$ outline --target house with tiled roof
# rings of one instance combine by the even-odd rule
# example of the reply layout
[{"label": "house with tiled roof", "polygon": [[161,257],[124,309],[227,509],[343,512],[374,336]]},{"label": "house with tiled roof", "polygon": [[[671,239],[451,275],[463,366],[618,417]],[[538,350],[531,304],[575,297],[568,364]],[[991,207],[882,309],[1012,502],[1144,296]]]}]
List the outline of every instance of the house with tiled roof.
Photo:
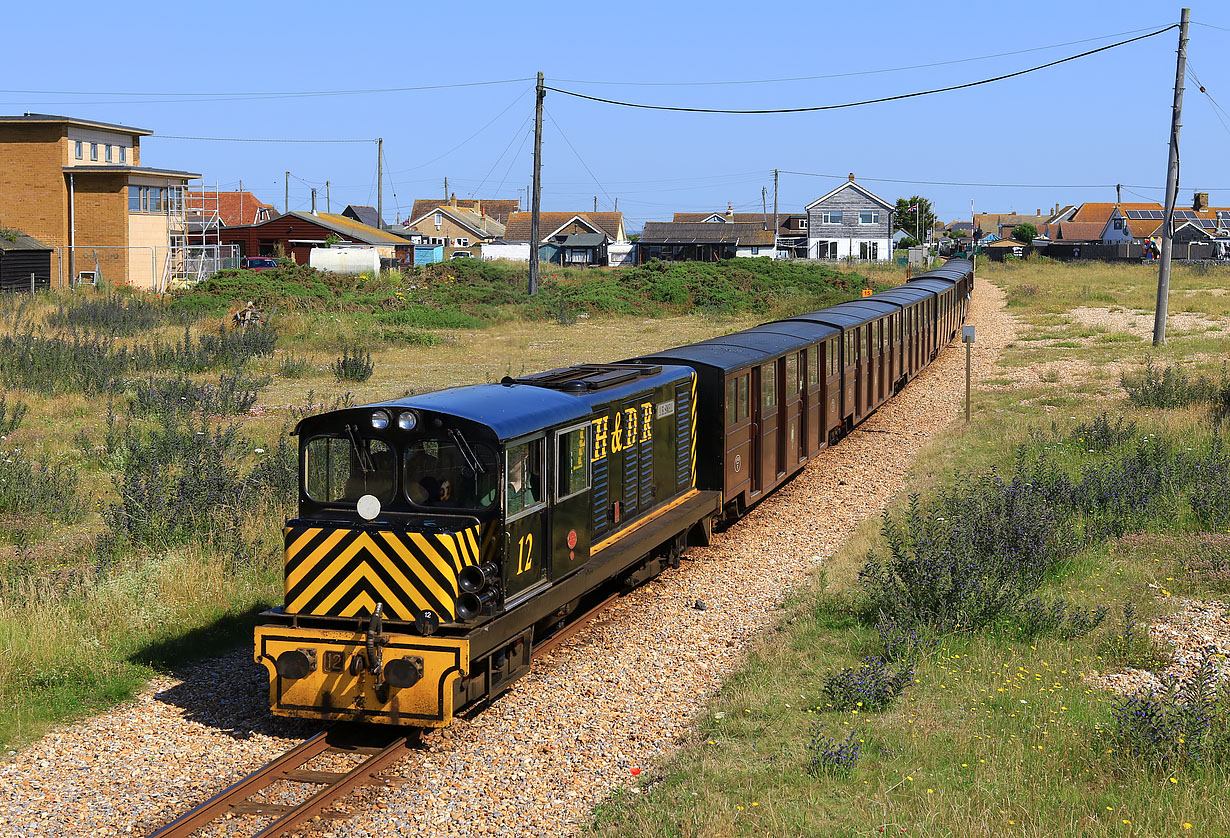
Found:
[{"label": "house with tiled roof", "polygon": [[402,225],[407,234],[418,233],[424,238],[424,244],[434,247],[443,247],[444,258],[451,258],[452,253],[463,249],[476,258],[480,257],[482,244],[504,239],[506,229],[504,224],[485,214],[481,202],[473,207],[461,206],[466,202],[457,200],[454,195],[449,202],[433,205],[424,212],[408,219]]},{"label": "house with tiled roof", "polygon": [[[612,250],[620,256],[614,262],[622,262],[622,255],[631,253],[621,212],[552,212],[539,213],[539,236],[540,258],[563,264],[604,266],[612,263]],[[532,212],[518,212],[509,218],[504,237],[508,243],[530,243]]]},{"label": "house with tiled roof", "polygon": [[208,221],[215,216],[222,226],[235,226],[258,223],[269,219],[278,214],[273,205],[262,202],[250,191],[189,190],[185,196],[185,212],[189,215]]},{"label": "house with tiled roof", "polygon": [[484,198],[458,199],[455,193],[444,199],[415,199],[408,220],[418,219],[440,206],[446,205],[471,210],[493,219],[500,224],[506,224],[510,216],[520,210],[520,199],[496,199]]},{"label": "house with tiled roof", "polygon": [[[777,219],[777,248],[799,258],[807,258],[807,230],[808,218],[806,213],[779,213]],[[760,224],[766,229],[772,226],[773,214],[765,212],[735,212],[729,204],[725,212],[675,212],[672,221],[679,223],[726,223],[730,222]]]}]

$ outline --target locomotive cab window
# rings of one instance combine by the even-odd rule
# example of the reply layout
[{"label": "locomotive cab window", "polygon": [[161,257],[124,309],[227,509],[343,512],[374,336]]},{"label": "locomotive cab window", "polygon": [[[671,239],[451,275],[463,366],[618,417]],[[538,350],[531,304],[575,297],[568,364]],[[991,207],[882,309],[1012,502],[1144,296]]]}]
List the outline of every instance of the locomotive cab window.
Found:
[{"label": "locomotive cab window", "polygon": [[381,440],[356,437],[352,439],[338,436],[317,436],[308,441],[305,450],[304,477],[306,495],[318,503],[345,504],[354,505],[363,495],[370,494],[385,502],[392,499],[396,478],[396,460],[393,450]]},{"label": "locomotive cab window", "polygon": [[545,502],[542,490],[543,458],[543,440],[541,437],[510,447],[507,452],[506,463],[506,504],[505,513],[509,520],[535,510]]},{"label": "locomotive cab window", "polygon": [[403,466],[403,483],[407,497],[414,505],[436,508],[485,509],[495,502],[498,485],[498,462],[494,451],[487,445],[464,443],[464,438],[428,439],[417,439],[407,446]]},{"label": "locomotive cab window", "polygon": [[556,500],[561,501],[582,493],[590,487],[590,460],[587,437],[588,424],[556,433]]}]

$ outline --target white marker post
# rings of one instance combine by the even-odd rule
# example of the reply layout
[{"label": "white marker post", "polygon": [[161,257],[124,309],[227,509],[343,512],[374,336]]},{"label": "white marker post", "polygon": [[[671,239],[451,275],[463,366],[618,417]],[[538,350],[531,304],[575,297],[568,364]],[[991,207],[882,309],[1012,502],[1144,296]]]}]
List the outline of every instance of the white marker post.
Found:
[{"label": "white marker post", "polygon": [[962,341],[966,347],[966,419],[967,425],[971,420],[971,349],[975,339],[975,327],[972,325],[966,325],[962,327]]}]

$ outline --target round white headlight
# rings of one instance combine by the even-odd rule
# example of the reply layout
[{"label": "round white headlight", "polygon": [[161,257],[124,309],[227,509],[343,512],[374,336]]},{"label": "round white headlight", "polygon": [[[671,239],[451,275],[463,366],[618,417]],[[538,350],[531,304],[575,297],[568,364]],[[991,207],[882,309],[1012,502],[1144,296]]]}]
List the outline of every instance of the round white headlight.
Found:
[{"label": "round white headlight", "polygon": [[379,500],[376,496],[369,494],[365,494],[358,499],[357,504],[357,511],[362,518],[369,521],[374,519],[381,513],[381,504]]},{"label": "round white headlight", "polygon": [[411,431],[416,428],[418,420],[417,414],[413,411],[404,411],[399,414],[398,419],[398,427],[403,430],[407,431]]},{"label": "round white headlight", "polygon": [[390,416],[388,412],[383,410],[376,410],[371,415],[371,426],[375,429],[383,429],[387,427],[390,421]]}]

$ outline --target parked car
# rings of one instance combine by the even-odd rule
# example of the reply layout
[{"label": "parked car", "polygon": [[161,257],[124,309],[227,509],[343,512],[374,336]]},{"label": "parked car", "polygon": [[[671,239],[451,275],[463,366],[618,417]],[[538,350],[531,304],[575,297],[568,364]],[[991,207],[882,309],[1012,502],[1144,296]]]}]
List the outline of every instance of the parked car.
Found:
[{"label": "parked car", "polygon": [[241,268],[245,270],[257,271],[274,269],[278,268],[278,262],[276,258],[272,257],[246,257],[241,260]]},{"label": "parked car", "polygon": [[451,259],[455,259],[472,258],[472,254],[468,251],[463,250],[459,250],[452,253],[449,258]]}]

